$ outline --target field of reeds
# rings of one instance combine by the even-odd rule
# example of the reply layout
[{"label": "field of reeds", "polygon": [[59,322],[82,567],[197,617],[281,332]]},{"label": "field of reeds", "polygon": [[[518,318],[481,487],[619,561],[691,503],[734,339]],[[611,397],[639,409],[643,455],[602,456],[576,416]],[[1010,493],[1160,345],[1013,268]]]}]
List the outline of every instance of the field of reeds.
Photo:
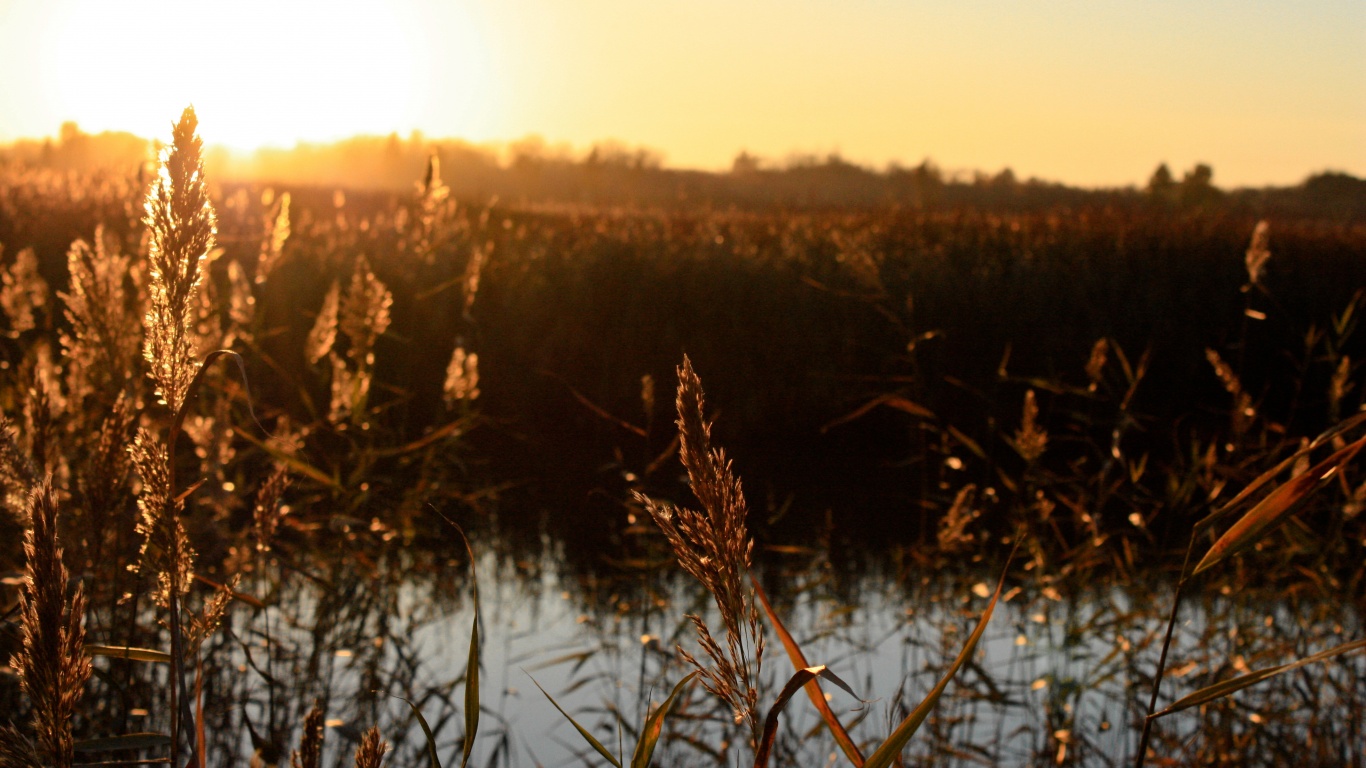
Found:
[{"label": "field of reeds", "polygon": [[204,175],[192,111],[156,161],[126,174],[0,166],[0,411],[0,658],[0,765],[848,765],[1363,765],[1366,715],[1366,477],[1362,473],[1366,222],[1243,198],[1180,204],[1139,194],[1067,195],[1049,205],[939,204],[846,208],[560,205],[455,199],[435,157],[410,192],[220,185]]}]

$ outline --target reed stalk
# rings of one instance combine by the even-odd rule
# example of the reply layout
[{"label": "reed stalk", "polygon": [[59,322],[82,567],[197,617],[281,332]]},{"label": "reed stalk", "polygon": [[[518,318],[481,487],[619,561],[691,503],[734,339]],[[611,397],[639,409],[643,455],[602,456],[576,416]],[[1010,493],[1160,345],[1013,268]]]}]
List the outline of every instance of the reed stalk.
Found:
[{"label": "reed stalk", "polygon": [[42,764],[58,768],[71,768],[74,760],[72,726],[77,704],[92,670],[84,651],[85,636],[83,623],[86,601],[80,584],[69,599],[67,595],[68,575],[58,535],[56,495],[49,478],[42,479],[32,494],[29,507],[31,526],[25,535],[24,548],[27,561],[20,599],[20,648],[11,663],[18,673],[21,688],[32,704],[32,724],[37,743],[25,748],[14,731],[5,731],[0,738],[8,746],[0,747],[0,759],[11,765],[23,765],[26,757],[37,756]]}]

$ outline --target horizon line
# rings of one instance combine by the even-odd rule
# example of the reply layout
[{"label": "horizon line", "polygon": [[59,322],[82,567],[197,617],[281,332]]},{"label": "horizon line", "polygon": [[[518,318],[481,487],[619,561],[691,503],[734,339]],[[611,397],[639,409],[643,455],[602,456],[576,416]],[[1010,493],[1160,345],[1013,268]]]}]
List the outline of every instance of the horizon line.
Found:
[{"label": "horizon line", "polygon": [[[821,151],[790,150],[780,156],[767,155],[742,147],[734,152],[729,166],[709,167],[694,165],[669,165],[667,150],[612,137],[597,139],[584,146],[565,140],[553,140],[535,132],[512,138],[479,140],[453,135],[434,135],[414,127],[405,133],[395,130],[385,133],[358,133],[332,138],[296,138],[292,145],[274,142],[245,147],[227,142],[204,141],[205,152],[228,154],[236,162],[249,162],[264,154],[295,152],[333,147],[356,141],[398,141],[405,144],[424,143],[432,145],[458,145],[490,155],[500,167],[507,167],[518,144],[533,144],[543,159],[581,164],[602,149],[619,150],[653,160],[645,169],[667,172],[725,175],[735,173],[735,163],[746,157],[755,162],[755,172],[780,172],[821,165],[844,164],[875,174],[929,167],[937,170],[945,183],[969,183],[1010,173],[1021,184],[1031,183],[1094,191],[1142,189],[1162,166],[1172,173],[1204,166],[1217,171],[1209,162],[1197,161],[1188,169],[1182,169],[1165,160],[1158,160],[1146,177],[1123,183],[1077,183],[1036,174],[1018,175],[1009,164],[990,172],[980,167],[949,167],[936,162],[932,154],[924,154],[916,164],[894,158],[879,162],[847,157],[838,147]],[[147,137],[125,129],[83,130],[76,120],[63,121],[55,135],[0,137],[0,149],[12,149],[23,143],[41,144],[51,142],[62,147],[64,129],[71,125],[79,137],[131,137],[154,148],[166,141],[160,137]],[[1267,182],[1219,187],[1230,191],[1294,188],[1317,176],[1336,174],[1365,179],[1366,175],[1342,167],[1325,167],[1305,171],[1296,183]]]}]

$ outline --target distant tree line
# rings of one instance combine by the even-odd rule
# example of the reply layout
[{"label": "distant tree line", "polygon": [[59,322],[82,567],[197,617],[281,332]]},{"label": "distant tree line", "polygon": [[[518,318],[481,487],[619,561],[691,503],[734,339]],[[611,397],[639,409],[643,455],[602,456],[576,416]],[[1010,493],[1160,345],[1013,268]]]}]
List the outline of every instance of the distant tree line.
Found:
[{"label": "distant tree line", "polygon": [[[1159,165],[1142,188],[1083,189],[1033,178],[1020,180],[1009,167],[996,173],[948,174],[928,159],[910,168],[893,163],[881,171],[850,162],[838,155],[796,155],[774,163],[741,151],[727,173],[666,168],[658,151],[604,141],[583,152],[532,137],[497,146],[430,138],[416,132],[408,136],[361,136],[326,144],[301,144],[289,149],[265,148],[246,155],[212,147],[206,154],[211,178],[295,186],[408,191],[423,174],[429,155],[438,155],[453,193],[465,199],[486,200],[495,196],[507,202],[672,207],[684,206],[825,208],[906,206],[931,208],[968,206],[1006,210],[1037,210],[1062,206],[1129,205],[1158,206],[1175,210],[1223,207],[1254,210],[1257,214],[1359,220],[1366,216],[1366,180],[1333,171],[1318,172],[1294,187],[1224,190],[1214,184],[1214,169],[1203,162],[1183,172],[1179,180],[1165,163]],[[74,123],[65,123],[55,139],[22,140],[0,149],[0,164],[57,170],[128,172],[146,166],[154,157],[154,143],[125,132],[85,133]]]}]

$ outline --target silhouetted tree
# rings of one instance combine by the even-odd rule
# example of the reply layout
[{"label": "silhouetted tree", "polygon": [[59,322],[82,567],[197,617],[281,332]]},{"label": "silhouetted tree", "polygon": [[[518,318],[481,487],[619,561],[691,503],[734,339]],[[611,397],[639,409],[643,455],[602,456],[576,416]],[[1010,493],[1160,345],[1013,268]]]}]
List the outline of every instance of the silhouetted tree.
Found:
[{"label": "silhouetted tree", "polygon": [[1171,197],[1177,185],[1175,180],[1169,168],[1165,163],[1161,163],[1153,173],[1150,178],[1147,185],[1147,192],[1155,198],[1167,199]]},{"label": "silhouetted tree", "polygon": [[1217,200],[1220,196],[1220,191],[1212,185],[1213,170],[1208,164],[1200,163],[1184,175],[1180,187],[1180,198],[1183,203],[1189,205],[1198,205]]},{"label": "silhouetted tree", "polygon": [[755,173],[760,170],[760,163],[759,158],[745,151],[741,151],[735,158],[732,164],[731,173],[738,175]]}]

